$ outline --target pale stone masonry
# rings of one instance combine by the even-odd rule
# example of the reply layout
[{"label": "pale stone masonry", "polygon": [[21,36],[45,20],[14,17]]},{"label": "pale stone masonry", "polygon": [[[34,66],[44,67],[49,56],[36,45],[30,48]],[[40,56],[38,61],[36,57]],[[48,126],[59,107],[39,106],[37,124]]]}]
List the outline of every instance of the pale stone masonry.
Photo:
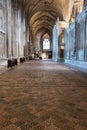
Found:
[{"label": "pale stone masonry", "polygon": [[27,33],[26,31],[27,27],[26,23],[26,19],[23,12],[21,5],[20,4],[20,8],[17,1],[13,0],[14,1],[10,0],[0,0],[0,59],[6,59],[14,57],[19,58],[25,56],[27,56],[28,55],[26,51],[24,50],[27,43]]},{"label": "pale stone masonry", "polygon": [[[87,3],[86,3],[87,1],[83,2],[85,3],[84,6],[83,10],[80,14],[76,16],[75,21],[76,22],[71,23],[67,29],[65,31],[65,55],[66,53],[65,58],[65,62],[75,66],[87,69],[87,13],[86,9]],[[71,38],[70,35],[70,34],[72,34]],[[72,52],[71,50],[72,48]]]}]

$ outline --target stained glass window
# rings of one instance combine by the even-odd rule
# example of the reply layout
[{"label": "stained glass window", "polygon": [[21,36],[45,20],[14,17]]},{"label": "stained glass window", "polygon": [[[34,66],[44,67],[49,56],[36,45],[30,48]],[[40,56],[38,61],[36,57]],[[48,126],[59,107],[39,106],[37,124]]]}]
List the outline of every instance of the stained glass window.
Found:
[{"label": "stained glass window", "polygon": [[43,49],[45,50],[49,50],[50,48],[50,43],[49,39],[45,38],[43,42]]}]

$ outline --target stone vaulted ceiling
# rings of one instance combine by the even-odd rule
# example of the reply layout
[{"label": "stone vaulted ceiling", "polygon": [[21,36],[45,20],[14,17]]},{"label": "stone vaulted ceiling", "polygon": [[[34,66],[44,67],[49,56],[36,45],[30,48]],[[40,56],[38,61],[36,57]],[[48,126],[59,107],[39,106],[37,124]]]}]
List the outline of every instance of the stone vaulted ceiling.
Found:
[{"label": "stone vaulted ceiling", "polygon": [[42,30],[46,31],[47,30],[51,31],[55,22],[57,19],[58,17],[60,21],[63,21],[68,22],[70,18],[70,15],[71,13],[74,0],[19,0],[20,3],[22,3],[22,7],[27,18],[28,18],[29,24],[32,30],[32,33],[36,34],[38,32]]}]

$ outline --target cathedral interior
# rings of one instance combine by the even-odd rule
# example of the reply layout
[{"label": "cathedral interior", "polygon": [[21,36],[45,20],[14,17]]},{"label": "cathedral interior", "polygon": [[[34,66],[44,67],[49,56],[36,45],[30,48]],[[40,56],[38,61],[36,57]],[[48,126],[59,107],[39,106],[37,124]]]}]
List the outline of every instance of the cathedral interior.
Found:
[{"label": "cathedral interior", "polygon": [[87,130],[87,0],[0,0],[0,130]]}]

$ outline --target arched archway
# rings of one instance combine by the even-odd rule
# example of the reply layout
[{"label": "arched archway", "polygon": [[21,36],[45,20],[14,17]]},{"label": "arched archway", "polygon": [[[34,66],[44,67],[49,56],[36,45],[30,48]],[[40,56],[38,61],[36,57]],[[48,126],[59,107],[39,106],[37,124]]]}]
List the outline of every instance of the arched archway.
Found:
[{"label": "arched archway", "polygon": [[42,59],[48,59],[52,58],[52,45],[51,38],[50,34],[46,32],[46,33],[43,34],[41,38],[41,47],[40,45],[41,51]]}]

